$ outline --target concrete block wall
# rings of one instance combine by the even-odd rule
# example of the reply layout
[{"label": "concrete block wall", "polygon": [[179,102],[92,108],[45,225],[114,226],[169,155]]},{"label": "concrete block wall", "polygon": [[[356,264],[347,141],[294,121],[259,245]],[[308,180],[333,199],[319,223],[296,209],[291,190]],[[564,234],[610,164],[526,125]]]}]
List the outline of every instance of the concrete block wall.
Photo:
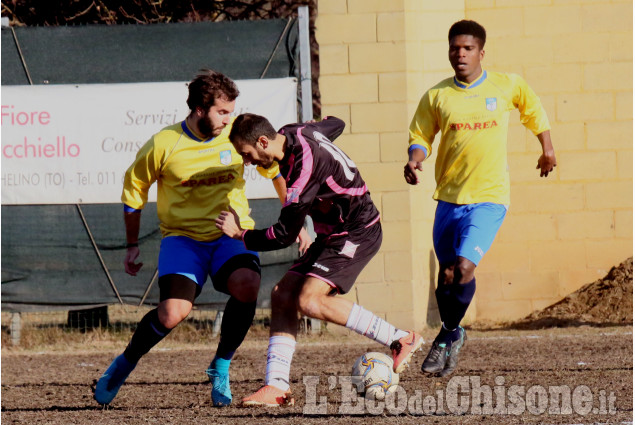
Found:
[{"label": "concrete block wall", "polygon": [[483,24],[488,32],[484,65],[486,69],[518,73],[524,77],[541,98],[552,124],[552,137],[559,164],[554,175],[546,179],[538,177],[535,167],[541,150],[537,139],[519,123],[517,112],[512,116],[509,140],[509,164],[512,182],[512,202],[508,216],[491,250],[480,264],[477,277],[476,318],[498,320],[518,318],[559,300],[570,292],[605,275],[613,267],[633,254],[633,186],[632,58],[633,46],[632,1],[586,0],[503,1],[465,0],[465,16]]},{"label": "concrete block wall", "polygon": [[632,3],[603,0],[319,0],[316,26],[320,52],[320,85],[323,115],[335,115],[347,122],[347,129],[337,142],[357,164],[381,213],[385,239],[380,252],[365,269],[348,297],[383,316],[398,326],[419,329],[438,323],[434,291],[438,269],[431,242],[435,202],[430,198],[434,189],[434,155],[425,162],[422,183],[414,188],[403,181],[403,167],[407,158],[407,129],[420,98],[427,88],[453,74],[447,59],[447,31],[453,22],[465,18],[478,20],[488,29],[485,68],[522,74],[541,97],[553,125],[552,135],[560,163],[553,178],[540,179],[534,168],[540,152],[537,140],[518,123],[518,114],[512,116],[509,140],[509,162],[512,178],[512,208],[494,245],[477,270],[477,295],[468,312],[467,320],[498,320],[518,318],[555,300],[602,275],[611,267],[632,254],[632,22]]}]

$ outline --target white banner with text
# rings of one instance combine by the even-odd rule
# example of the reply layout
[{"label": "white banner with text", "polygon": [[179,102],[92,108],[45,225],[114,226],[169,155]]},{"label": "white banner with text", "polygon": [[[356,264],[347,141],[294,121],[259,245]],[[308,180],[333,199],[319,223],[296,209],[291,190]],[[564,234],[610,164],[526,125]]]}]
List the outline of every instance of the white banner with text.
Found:
[{"label": "white banner with text", "polygon": [[[164,127],[181,121],[190,113],[187,104],[187,82],[168,82],[163,83],[9,86],[2,86],[1,127],[2,131],[1,202],[6,205],[33,204],[119,203],[124,173],[134,159],[138,150],[153,135]],[[297,81],[293,78],[282,79],[240,80],[236,82],[241,93],[237,100],[234,116],[248,111],[267,117],[275,128],[297,121]],[[254,167],[245,167],[246,191],[249,198],[277,198],[276,193],[270,181],[261,177]],[[156,189],[152,187],[149,200],[156,201]]]}]

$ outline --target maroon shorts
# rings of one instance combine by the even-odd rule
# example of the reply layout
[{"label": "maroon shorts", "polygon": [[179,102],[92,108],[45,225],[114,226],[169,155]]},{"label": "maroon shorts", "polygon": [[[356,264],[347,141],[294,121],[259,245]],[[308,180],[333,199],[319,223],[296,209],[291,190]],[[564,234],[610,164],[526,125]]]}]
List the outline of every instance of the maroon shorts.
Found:
[{"label": "maroon shorts", "polygon": [[289,271],[317,278],[325,282],[332,287],[334,292],[345,294],[350,290],[361,272],[379,250],[382,242],[382,228],[379,221],[370,227],[353,232],[325,237],[319,237],[311,245],[305,254],[296,261]]}]

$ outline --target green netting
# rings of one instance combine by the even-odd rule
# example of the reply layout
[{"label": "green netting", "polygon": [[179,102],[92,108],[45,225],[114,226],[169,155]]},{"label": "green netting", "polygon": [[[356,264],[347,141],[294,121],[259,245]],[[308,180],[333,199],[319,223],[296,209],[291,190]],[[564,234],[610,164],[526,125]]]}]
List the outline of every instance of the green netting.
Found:
[{"label": "green netting", "polygon": [[[274,78],[295,76],[297,25],[293,25],[286,33],[267,68],[267,64],[287,24],[287,20],[273,20],[208,23],[185,23],[117,26],[95,25],[71,27],[25,27],[15,28],[16,35],[34,84],[73,84],[177,81],[188,81],[202,67],[210,67],[224,73],[234,79],[259,79],[266,67],[264,78]],[[10,29],[2,28],[2,85],[30,84],[20,61],[15,41]]]},{"label": "green netting", "polygon": [[[108,26],[48,27],[32,27],[14,28],[20,47],[34,84],[76,84],[169,81],[188,81],[202,67],[214,68],[235,79],[258,79],[267,67],[265,78],[296,76],[297,25],[285,32],[287,21],[283,20],[237,22]],[[75,205],[42,205],[14,206],[2,205],[1,259],[2,273],[1,298],[3,309],[17,311],[83,308],[119,302],[95,251]],[[131,304],[139,304],[155,271],[160,239],[155,205],[150,204],[143,213],[140,245],[144,267],[137,277],[128,276],[123,270],[124,246],[125,237],[121,204],[81,205],[84,216],[123,302]],[[11,29],[2,28],[1,79],[2,85],[29,85]],[[262,255],[263,279],[259,301],[260,306],[268,306],[270,290],[297,256],[295,248]],[[260,227],[270,224],[278,216],[279,200],[251,200],[252,214]],[[198,306],[215,305],[226,302],[227,296],[217,293],[209,281],[197,302]],[[158,285],[154,282],[145,303],[154,304],[158,303]],[[282,41],[278,50],[272,54],[283,33]]]},{"label": "green netting", "polygon": [[[119,302],[89,237],[76,205],[42,205],[38,206],[2,206],[2,306],[4,310],[21,311],[45,310],[61,308],[73,308],[78,309]],[[159,231],[155,204],[151,203],[143,210],[140,234],[141,261],[145,264],[136,277],[129,276],[124,272],[125,240],[122,206],[118,204],[104,204],[82,205],[81,209],[107,269],[124,303],[138,305],[142,299],[151,281],[156,268],[161,235]],[[263,271],[259,303],[260,307],[267,307],[271,289],[298,255],[295,246],[284,250],[261,254]],[[251,200],[252,212],[259,227],[267,226],[276,220],[280,207],[279,200]],[[215,291],[209,279],[197,301],[198,307],[215,306],[226,301],[228,296]],[[144,303],[157,304],[159,299],[158,285],[155,280]]]}]

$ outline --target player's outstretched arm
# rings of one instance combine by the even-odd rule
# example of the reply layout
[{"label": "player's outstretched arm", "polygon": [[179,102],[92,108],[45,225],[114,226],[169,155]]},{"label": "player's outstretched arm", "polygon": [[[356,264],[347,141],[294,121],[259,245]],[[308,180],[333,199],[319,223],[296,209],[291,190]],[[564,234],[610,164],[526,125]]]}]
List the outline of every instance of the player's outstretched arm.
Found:
[{"label": "player's outstretched arm", "polygon": [[553,148],[550,136],[550,131],[548,130],[536,135],[541,144],[543,153],[538,159],[538,163],[536,169],[540,169],[540,177],[547,177],[550,172],[557,166],[555,152]]},{"label": "player's outstretched arm", "polygon": [[144,264],[142,262],[136,263],[135,262],[139,256],[140,252],[138,245],[138,237],[139,233],[141,212],[137,211],[130,212],[124,211],[124,220],[126,231],[127,248],[124,263],[126,273],[135,276]]},{"label": "player's outstretched arm", "polygon": [[[312,240],[305,227],[302,227],[298,236],[296,239],[296,243],[298,243],[298,248],[300,255],[303,255],[311,244]],[[282,205],[286,202],[286,182],[284,178],[280,175],[275,178],[272,181]]]},{"label": "player's outstretched arm", "polygon": [[419,179],[416,173],[416,170],[422,171],[422,163],[425,158],[425,154],[423,150],[419,149],[412,149],[409,153],[409,159],[407,163],[404,168],[404,178],[408,184],[415,185],[419,183]]}]

